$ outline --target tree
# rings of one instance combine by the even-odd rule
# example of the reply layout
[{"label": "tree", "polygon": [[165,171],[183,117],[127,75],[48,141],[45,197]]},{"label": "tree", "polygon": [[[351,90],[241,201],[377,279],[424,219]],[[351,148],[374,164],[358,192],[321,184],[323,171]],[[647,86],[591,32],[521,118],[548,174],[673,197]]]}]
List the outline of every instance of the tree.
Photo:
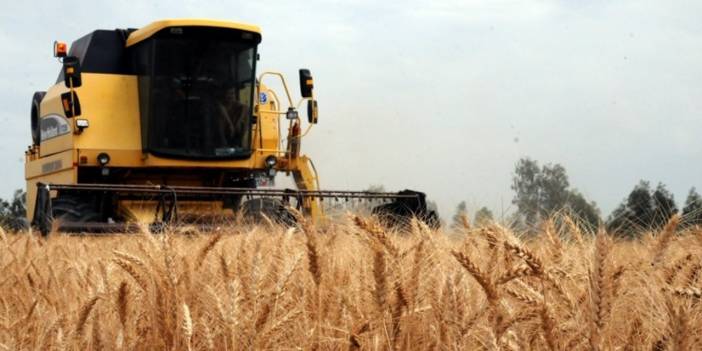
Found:
[{"label": "tree", "polygon": [[628,237],[633,237],[636,232],[645,227],[651,222],[654,210],[651,194],[650,183],[646,181],[641,180],[633,189],[628,196],[610,216],[608,220],[608,229],[615,234]]},{"label": "tree", "polygon": [[540,192],[540,170],[537,162],[528,158],[523,158],[518,161],[515,167],[511,189],[515,191],[515,196],[512,202],[517,206],[517,210],[527,226],[533,226],[537,224],[539,212]]},{"label": "tree", "polygon": [[627,201],[627,205],[632,215],[630,219],[639,227],[644,227],[651,223],[654,213],[654,208],[651,195],[650,183],[642,180],[632,191],[629,196]]},{"label": "tree", "polygon": [[608,219],[607,227],[613,233],[627,237],[634,237],[643,230],[650,229],[657,229],[663,227],[667,222],[678,210],[673,196],[662,183],[658,184],[655,190],[652,190],[649,182],[641,180],[634,188],[626,199],[613,212]]},{"label": "tree", "polygon": [[612,211],[607,220],[607,229],[610,233],[619,234],[626,234],[627,231],[629,231],[630,223],[627,222],[631,215],[626,203],[625,201]]},{"label": "tree", "polygon": [[546,218],[556,211],[565,207],[571,194],[568,190],[569,184],[568,178],[564,167],[559,164],[551,165],[550,164],[543,167],[538,177],[539,195],[539,200],[540,204],[539,208],[541,217]]},{"label": "tree", "polygon": [[483,206],[475,213],[474,222],[476,226],[483,226],[493,221],[493,213],[488,208]]},{"label": "tree", "polygon": [[654,211],[651,222],[651,228],[661,229],[675,213],[679,212],[675,202],[673,194],[669,192],[663,184],[659,183],[656,189],[653,193],[652,196]]},{"label": "tree", "polygon": [[456,207],[456,211],[452,219],[452,227],[455,228],[459,228],[463,226],[463,222],[466,217],[467,219],[467,206],[465,201],[461,201]]},{"label": "tree", "polygon": [[702,225],[702,197],[697,192],[693,186],[690,190],[686,199],[684,207],[682,211],[683,223],[685,226],[689,226]]},{"label": "tree", "polygon": [[559,164],[547,164],[540,168],[537,162],[528,158],[524,158],[519,160],[515,167],[513,178],[512,188],[515,192],[515,196],[512,202],[517,206],[516,225],[533,229],[541,221],[548,218],[556,212],[563,209],[568,209],[592,227],[598,226],[600,221],[599,210],[594,202],[588,202],[581,193],[574,189],[569,189],[570,185],[565,168]]},{"label": "tree", "polygon": [[576,190],[570,190],[567,202],[567,207],[570,212],[570,214],[578,219],[587,226],[587,229],[596,229],[600,224],[600,212],[595,202],[588,202],[580,192]]},{"label": "tree", "polygon": [[19,189],[14,192],[12,201],[10,202],[0,199],[0,226],[6,229],[15,230],[19,230],[24,228],[27,226],[26,215],[26,193]]}]

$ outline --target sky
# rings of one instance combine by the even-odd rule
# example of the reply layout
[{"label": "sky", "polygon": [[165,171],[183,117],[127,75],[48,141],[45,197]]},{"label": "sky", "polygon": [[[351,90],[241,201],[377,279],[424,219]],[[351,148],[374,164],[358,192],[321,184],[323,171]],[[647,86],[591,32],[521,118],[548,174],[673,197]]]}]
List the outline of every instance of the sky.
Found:
[{"label": "sky", "polygon": [[498,216],[513,211],[511,177],[517,159],[527,156],[542,163],[560,163],[567,169],[571,185],[599,206],[605,216],[622,201],[640,179],[665,183],[680,206],[692,186],[702,187],[702,20],[702,2],[633,0],[611,1],[514,1],[510,0],[384,1],[180,1],[172,0],[141,2],[72,1],[70,6],[54,1],[12,3],[12,11],[0,12],[0,124],[0,197],[9,197],[14,189],[24,187],[23,152],[31,142],[29,120],[32,92],[47,89],[53,82],[61,65],[52,56],[53,40],[70,42],[95,29],[138,28],[156,20],[167,18],[210,18],[253,23],[263,28],[260,69],[284,72],[296,87],[298,68],[312,69],[320,111],[320,120],[303,142],[303,152],[313,158],[324,189],[363,189],[379,183],[389,190],[414,189],[426,192],[438,205],[442,216],[449,219],[459,201],[466,201],[470,212],[487,205]]}]

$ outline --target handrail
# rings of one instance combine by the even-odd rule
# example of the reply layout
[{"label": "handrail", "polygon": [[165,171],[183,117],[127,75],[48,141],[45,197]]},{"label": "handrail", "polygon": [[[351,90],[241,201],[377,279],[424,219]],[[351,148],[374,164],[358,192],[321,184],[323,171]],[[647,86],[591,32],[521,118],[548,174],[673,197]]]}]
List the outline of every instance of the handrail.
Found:
[{"label": "handrail", "polygon": [[[261,86],[263,83],[263,78],[269,75],[273,76],[277,76],[281,81],[285,91],[288,102],[290,107],[293,106],[293,101],[284,76],[282,73],[274,71],[264,71],[259,75],[258,80],[258,84],[256,84],[256,90],[255,101],[256,105],[260,106],[260,102]],[[265,111],[265,113],[271,113],[280,115],[288,112],[280,109],[281,108],[279,99],[277,95],[273,90],[267,90],[272,93],[275,98],[277,105],[278,110],[274,111]],[[262,148],[263,144],[263,131],[262,124],[260,121],[257,123],[258,131],[259,147]],[[259,113],[259,119],[262,112],[259,107],[257,110]],[[280,122],[278,120],[279,131],[278,132],[280,136]],[[278,143],[281,143],[281,138],[279,137]],[[277,146],[280,147],[280,144]]]},{"label": "handrail", "polygon": [[293,106],[294,104],[291,96],[285,79],[282,73],[273,71],[264,71],[264,72],[260,74],[258,79],[259,83],[259,85],[257,88],[257,93],[260,93],[260,84],[262,84],[263,78],[264,77],[268,75],[278,76],[280,78],[287,96],[289,104],[289,106]]},{"label": "handrail", "polygon": [[[295,106],[294,104],[285,78],[282,73],[274,71],[265,71],[259,75],[256,87],[256,104],[259,106],[257,110],[259,114],[264,113],[260,108],[260,102],[261,86],[263,83],[263,78],[267,76],[274,76],[279,78],[283,86],[289,105],[289,109],[293,108],[298,111],[304,101],[311,99],[303,97]],[[312,128],[313,124],[309,124],[302,133],[296,136],[291,135],[293,120],[290,120],[286,139],[289,144],[291,140],[297,139],[299,141],[309,133]],[[265,111],[265,113],[270,113],[280,115],[286,114],[289,110],[281,109],[279,98],[274,90],[268,89],[267,92],[270,92],[276,101],[276,106],[277,110],[273,110]],[[259,121],[258,126],[259,148],[257,150],[262,150],[263,142],[263,130],[262,125]],[[279,149],[282,145],[282,134],[280,131],[280,121],[278,121],[278,130],[279,136],[278,144]],[[299,112],[297,120],[300,121]],[[290,162],[290,157],[287,158]]]}]

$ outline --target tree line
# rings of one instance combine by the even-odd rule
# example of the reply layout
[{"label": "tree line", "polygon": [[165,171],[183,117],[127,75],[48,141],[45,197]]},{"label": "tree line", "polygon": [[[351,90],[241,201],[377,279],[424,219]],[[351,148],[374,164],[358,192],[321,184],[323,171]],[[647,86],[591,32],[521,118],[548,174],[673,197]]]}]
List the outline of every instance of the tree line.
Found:
[{"label": "tree line", "polygon": [[680,210],[675,201],[673,194],[668,191],[664,184],[658,183],[655,189],[651,187],[650,182],[641,180],[617,208],[609,216],[606,223],[608,231],[619,236],[632,237],[646,230],[657,230],[662,228],[674,214],[682,215],[682,227],[698,226],[702,224],[702,198],[693,186],[690,190],[682,208]]},{"label": "tree line", "polygon": [[[702,197],[694,187],[690,189],[682,208],[678,206],[672,193],[660,182],[654,188],[649,181],[642,180],[636,184],[627,197],[605,218],[595,202],[586,199],[584,195],[571,185],[565,168],[560,163],[540,165],[535,159],[523,158],[516,163],[512,178],[511,188],[514,192],[512,203],[517,208],[507,221],[515,229],[526,232],[538,230],[539,224],[558,213],[566,214],[577,220],[580,225],[590,230],[604,227],[613,235],[631,238],[636,237],[646,230],[656,230],[662,228],[674,214],[682,215],[681,227],[702,226]],[[17,189],[10,200],[0,199],[0,227],[9,230],[19,230],[27,227],[26,212],[26,192]],[[480,226],[493,220],[494,216],[491,210],[484,206],[474,213],[472,222]],[[454,226],[461,226],[468,217],[467,204],[464,200],[458,204],[452,220]],[[368,187],[372,191],[384,191],[382,184]],[[436,209],[436,204],[428,200],[430,208]]]},{"label": "tree line", "polygon": [[12,231],[24,229],[27,225],[26,214],[26,193],[22,190],[16,190],[13,195],[12,199],[8,200],[0,199],[0,227],[6,230],[12,230]]},{"label": "tree line", "polygon": [[[690,190],[681,210],[678,206],[673,195],[661,182],[654,189],[648,181],[642,180],[636,184],[627,197],[605,219],[595,202],[589,200],[575,188],[571,187],[566,170],[561,164],[547,164],[540,166],[538,162],[529,158],[522,158],[516,163],[511,185],[514,195],[512,203],[517,208],[509,220],[510,225],[516,229],[528,232],[537,232],[539,224],[558,213],[562,213],[576,219],[578,223],[590,230],[605,227],[611,234],[622,237],[636,237],[647,230],[656,230],[662,228],[674,214],[681,214],[683,227],[702,225],[702,197],[693,186]],[[457,206],[454,223],[458,223],[465,210],[465,201]]]}]

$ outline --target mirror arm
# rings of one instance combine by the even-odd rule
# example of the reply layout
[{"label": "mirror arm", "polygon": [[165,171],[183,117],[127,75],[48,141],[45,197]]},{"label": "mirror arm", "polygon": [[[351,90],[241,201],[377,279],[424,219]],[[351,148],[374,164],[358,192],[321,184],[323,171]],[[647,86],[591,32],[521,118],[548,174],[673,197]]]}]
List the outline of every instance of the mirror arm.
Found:
[{"label": "mirror arm", "polygon": [[314,98],[306,98],[304,97],[300,99],[296,106],[296,109],[299,110],[300,110],[300,108],[303,102],[304,102],[308,100],[312,100]]},{"label": "mirror arm", "polygon": [[73,85],[73,79],[69,79],[69,88],[71,99],[71,113],[73,117],[76,117],[75,110],[75,91]]}]

